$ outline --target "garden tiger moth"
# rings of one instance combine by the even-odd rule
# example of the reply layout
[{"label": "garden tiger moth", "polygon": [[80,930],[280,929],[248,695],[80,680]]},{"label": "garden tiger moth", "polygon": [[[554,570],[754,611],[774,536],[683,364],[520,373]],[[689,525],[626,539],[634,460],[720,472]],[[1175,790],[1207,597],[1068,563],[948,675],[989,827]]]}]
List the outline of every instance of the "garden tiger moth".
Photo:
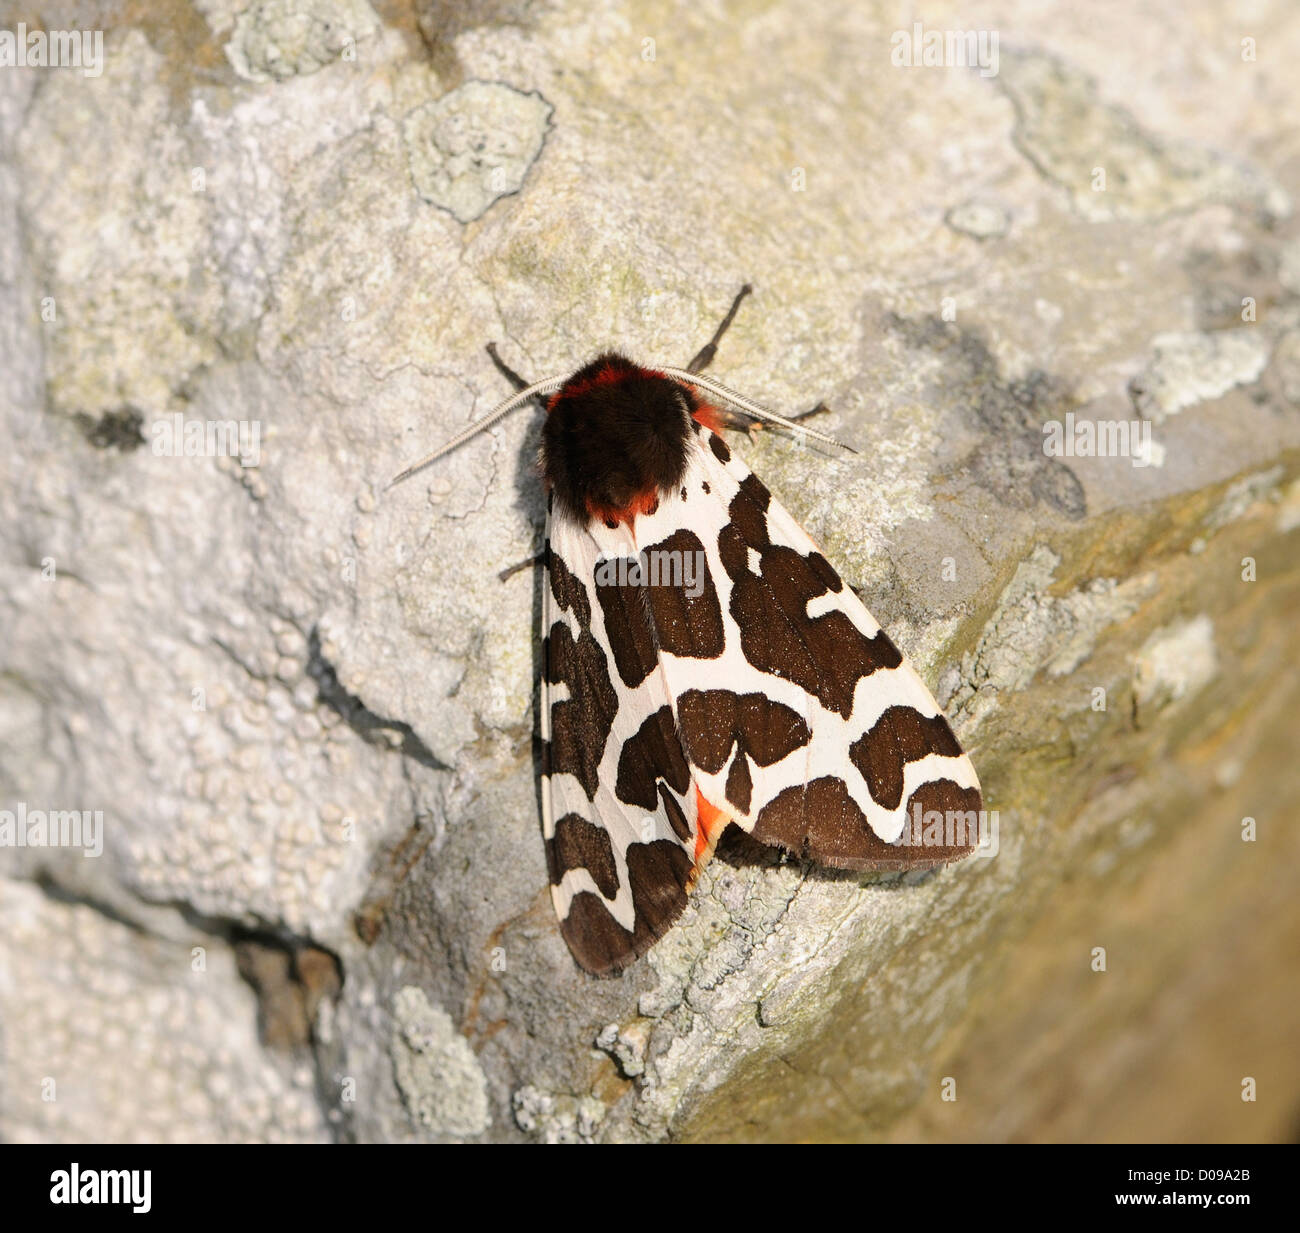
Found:
[{"label": "garden tiger moth", "polygon": [[[971,854],[981,802],[977,774],[924,683],[808,536],[722,439],[739,413],[839,445],[832,438],[770,412],[702,374],[749,287],[744,287],[712,340],[686,368],[645,369],[615,351],[604,353],[571,375],[527,385],[497,361],[520,389],[483,420],[396,477],[400,481],[533,397],[547,397],[539,465],[548,494],[542,620],[541,738],[543,831],[552,896],[563,935],[580,967],[602,977],[620,972],[668,931],[728,826],[801,859],[852,870],[921,870]],[[923,842],[919,819],[937,813],[965,825]]]}]

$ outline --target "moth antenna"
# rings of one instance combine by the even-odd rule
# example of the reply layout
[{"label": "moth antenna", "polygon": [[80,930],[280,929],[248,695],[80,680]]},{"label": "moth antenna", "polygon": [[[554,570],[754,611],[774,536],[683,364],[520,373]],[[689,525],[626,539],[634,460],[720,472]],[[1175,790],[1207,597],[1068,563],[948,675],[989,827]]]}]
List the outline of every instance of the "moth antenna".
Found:
[{"label": "moth antenna", "polygon": [[390,488],[458,447],[470,438],[483,431],[524,403],[540,395],[548,395],[557,392],[567,379],[567,374],[549,378],[522,389],[496,406],[490,413],[426,456],[408,465],[390,480],[387,488]]},{"label": "moth antenna", "polygon": [[836,438],[800,424],[767,409],[710,377],[677,368],[665,367],[658,370],[667,376],[686,384],[698,387],[730,404],[757,419],[778,425],[792,431],[855,454],[857,450]]}]

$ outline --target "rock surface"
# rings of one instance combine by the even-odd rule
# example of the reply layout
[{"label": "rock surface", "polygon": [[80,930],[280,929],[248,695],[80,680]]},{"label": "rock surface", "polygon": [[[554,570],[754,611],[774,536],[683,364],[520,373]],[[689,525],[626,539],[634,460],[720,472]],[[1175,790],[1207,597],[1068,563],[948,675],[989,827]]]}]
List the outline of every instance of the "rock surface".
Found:
[{"label": "rock surface", "polygon": [[[0,409],[11,444],[0,459],[0,809],[99,812],[103,848],[0,848],[0,1015],[5,1041],[0,1135],[17,1140],[150,1139],[1286,1139],[1300,1096],[1295,970],[1300,954],[1296,626],[1300,610],[1300,170],[1293,139],[1300,35],[1281,3],[1187,21],[1182,6],[1001,7],[999,71],[890,64],[891,38],[913,19],[886,6],[743,5],[727,18],[674,5],[252,0],[76,5],[0,3],[0,27],[84,28],[89,7],[104,30],[104,70],[0,69]],[[948,705],[999,816],[998,854],[924,877],[861,879],[767,861],[714,862],[678,929],[620,980],[592,982],[569,961],[547,899],[532,747],[540,579],[499,573],[535,552],[543,523],[535,417],[520,413],[392,492],[389,476],[493,406],[506,389],[483,344],[532,379],[568,370],[603,346],[684,364],[745,280],[755,285],[714,366],[726,382],[785,412],[827,401],[826,427],[862,452],[845,460],[763,434],[737,448],[807,527]],[[1044,424],[1132,424],[1125,457],[1045,452]],[[236,457],[215,457],[208,421],[242,422]],[[967,28],[960,6],[936,4],[926,28]]]}]

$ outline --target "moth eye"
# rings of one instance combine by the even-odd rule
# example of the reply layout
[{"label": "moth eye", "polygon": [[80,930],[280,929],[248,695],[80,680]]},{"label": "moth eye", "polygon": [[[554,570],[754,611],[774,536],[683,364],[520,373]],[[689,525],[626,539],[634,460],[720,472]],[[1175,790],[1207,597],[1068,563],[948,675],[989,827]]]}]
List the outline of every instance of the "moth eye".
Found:
[{"label": "moth eye", "polygon": [[619,523],[614,519],[608,517],[605,521],[605,526],[610,529],[617,529]]},{"label": "moth eye", "polygon": [[659,505],[659,501],[657,497],[651,506],[649,506],[645,512],[647,516],[653,516],[658,511]]}]

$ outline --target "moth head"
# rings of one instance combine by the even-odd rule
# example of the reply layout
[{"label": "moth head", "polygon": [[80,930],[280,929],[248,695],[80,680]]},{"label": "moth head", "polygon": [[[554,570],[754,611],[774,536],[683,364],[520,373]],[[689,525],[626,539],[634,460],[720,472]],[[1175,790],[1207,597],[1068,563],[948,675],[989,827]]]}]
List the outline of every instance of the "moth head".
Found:
[{"label": "moth head", "polygon": [[617,353],[606,353],[574,373],[551,399],[543,426],[540,459],[543,475],[560,511],[581,520],[622,521],[656,506],[659,497],[679,488],[686,470],[695,404],[691,392],[678,382],[652,370],[641,368]]},{"label": "moth head", "polygon": [[[390,488],[448,453],[530,400],[558,395],[584,375],[605,370],[611,375],[596,384],[642,386],[628,395],[637,405],[625,404],[604,418],[603,439],[621,436],[626,463],[627,446],[633,446],[632,468],[625,476],[619,467],[605,469],[620,472],[606,477],[624,499],[637,487],[634,477],[653,480],[663,492],[676,484],[660,482],[673,473],[680,439],[684,468],[684,453],[690,438],[692,413],[699,407],[698,391],[710,396],[717,404],[729,406],[754,419],[782,427],[804,437],[852,452],[857,452],[837,439],[770,411],[710,377],[679,368],[642,369],[617,353],[607,353],[571,376],[555,376],[527,386],[499,404],[494,410],[439,448],[401,470],[389,483]],[[542,460],[544,473],[555,453],[548,452],[544,435]],[[558,403],[554,396],[548,406],[548,425]],[[553,432],[560,436],[560,421]],[[592,458],[593,467],[601,460]]]}]

